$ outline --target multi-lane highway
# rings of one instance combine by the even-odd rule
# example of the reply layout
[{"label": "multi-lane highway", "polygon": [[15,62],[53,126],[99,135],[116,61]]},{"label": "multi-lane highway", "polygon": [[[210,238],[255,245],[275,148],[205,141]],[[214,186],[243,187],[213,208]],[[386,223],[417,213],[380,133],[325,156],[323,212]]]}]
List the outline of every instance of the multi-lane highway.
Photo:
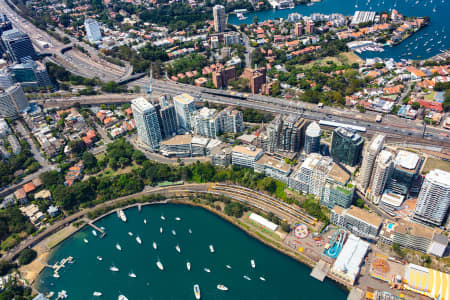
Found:
[{"label": "multi-lane highway", "polygon": [[[413,121],[392,117],[380,124],[375,122],[375,113],[360,113],[354,110],[342,109],[327,107],[320,109],[313,104],[260,95],[249,95],[246,100],[206,93],[209,89],[163,80],[153,79],[153,91],[157,94],[169,94],[174,95],[182,93],[189,93],[196,96],[201,100],[230,105],[236,105],[278,113],[291,113],[298,114],[307,119],[318,120],[323,119],[366,127],[370,131],[375,131],[393,135],[417,138],[423,138],[423,126]],[[5,3],[5,0],[0,0],[0,10],[8,16],[16,27],[29,34],[39,51],[51,53],[53,61],[64,66],[74,73],[91,78],[97,77],[105,81],[122,79],[130,69],[124,68],[106,62],[95,56],[90,57],[75,49],[62,53],[58,50],[64,45],[56,40],[21,17]],[[450,143],[450,139],[440,134],[444,130],[434,127],[428,127],[425,134],[425,139],[446,143]],[[143,78],[133,82],[132,85],[143,87],[148,85],[148,78]],[[44,40],[52,45],[48,48],[42,48],[37,40]],[[81,102],[75,98],[74,101]]]}]

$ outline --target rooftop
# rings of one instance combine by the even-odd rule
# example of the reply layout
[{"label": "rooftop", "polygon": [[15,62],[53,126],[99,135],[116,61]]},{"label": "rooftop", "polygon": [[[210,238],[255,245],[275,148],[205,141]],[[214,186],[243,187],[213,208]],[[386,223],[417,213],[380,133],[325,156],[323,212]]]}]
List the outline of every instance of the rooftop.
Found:
[{"label": "rooftop", "polygon": [[194,98],[190,95],[186,93],[185,93],[178,95],[174,97],[174,101],[180,102],[180,103],[184,104],[188,104],[194,101]]},{"label": "rooftop", "polygon": [[133,99],[131,102],[133,106],[141,112],[144,112],[150,110],[154,110],[154,106],[143,97],[140,97]]},{"label": "rooftop", "polygon": [[305,134],[310,137],[319,137],[321,134],[321,129],[318,123],[316,122],[312,122],[306,129],[306,130]]},{"label": "rooftop", "polygon": [[374,139],[372,141],[369,147],[370,147],[370,150],[375,151],[379,151],[380,149],[383,145],[385,137],[384,135],[376,135]]},{"label": "rooftop", "polygon": [[435,169],[431,171],[426,175],[426,179],[431,181],[437,184],[450,188],[450,173],[439,169]]},{"label": "rooftop", "polygon": [[350,215],[356,218],[372,225],[378,228],[381,224],[383,219],[374,212],[370,212],[366,210],[352,205],[348,210],[347,208],[347,215]]},{"label": "rooftop", "polygon": [[337,164],[333,163],[332,166],[327,174],[329,178],[336,182],[343,184],[341,185],[346,185],[349,181],[351,176],[342,168]]},{"label": "rooftop", "polygon": [[410,170],[414,170],[416,167],[418,163],[420,158],[417,154],[410,152],[402,150],[400,150],[397,155],[395,161],[397,166],[400,166],[405,169]]},{"label": "rooftop", "polygon": [[234,152],[240,153],[245,155],[255,157],[260,153],[262,152],[262,149],[254,147],[250,147],[240,146],[239,145],[233,147],[232,150]]},{"label": "rooftop", "polygon": [[161,142],[161,144],[166,145],[171,145],[169,146],[175,145],[179,145],[190,144],[192,139],[192,136],[188,134],[184,134],[186,135],[177,135],[173,137],[168,139]]},{"label": "rooftop", "polygon": [[407,234],[415,236],[422,237],[427,239],[432,240],[434,234],[434,230],[431,228],[427,226],[412,222],[403,220],[399,220],[398,223],[394,224],[393,228],[395,232],[402,234]]},{"label": "rooftop", "polygon": [[261,164],[269,166],[273,168],[276,168],[284,172],[289,172],[289,171],[291,168],[292,167],[284,162],[285,161],[278,160],[268,155],[264,154],[258,159],[256,163],[259,164]]},{"label": "rooftop", "polygon": [[399,207],[403,202],[405,197],[402,195],[397,194],[389,192],[386,192],[382,195],[381,202],[395,207]]}]

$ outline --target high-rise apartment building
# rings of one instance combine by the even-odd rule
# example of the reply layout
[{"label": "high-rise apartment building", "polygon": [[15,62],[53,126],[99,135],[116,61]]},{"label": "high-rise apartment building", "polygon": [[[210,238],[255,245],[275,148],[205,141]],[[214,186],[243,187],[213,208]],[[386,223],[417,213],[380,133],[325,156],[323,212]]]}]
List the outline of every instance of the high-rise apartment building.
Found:
[{"label": "high-rise apartment building", "polygon": [[304,144],[303,138],[306,125],[306,121],[304,119],[294,115],[283,116],[279,115],[269,125],[267,131],[268,143],[267,147],[269,152],[275,152],[279,151],[284,152],[299,152]]},{"label": "high-rise apartment building", "polygon": [[178,129],[176,116],[175,107],[173,104],[164,104],[160,107],[159,112],[160,117],[161,121],[160,124],[161,134],[163,138],[167,138],[171,137],[177,133],[177,129]]},{"label": "high-rise apartment building", "polygon": [[37,55],[33,46],[31,40],[28,35],[15,28],[10,30],[3,32],[2,36],[2,40],[5,47],[11,59],[12,60],[19,63],[24,62],[28,60],[37,60]]},{"label": "high-rise apartment building", "polygon": [[300,22],[298,23],[296,23],[295,26],[295,35],[297,36],[301,36],[303,33],[303,29],[304,27],[302,23]]},{"label": "high-rise apartment building", "polygon": [[331,147],[331,155],[336,162],[345,164],[351,166],[355,166],[360,162],[362,149],[364,144],[364,140],[355,130],[348,128],[339,127],[333,131]]},{"label": "high-rise apartment building", "polygon": [[222,125],[222,131],[224,132],[235,133],[242,132],[245,128],[243,120],[243,116],[242,112],[238,110],[233,108],[231,105],[220,112]]},{"label": "high-rise apartment building", "polygon": [[33,61],[29,60],[29,61],[23,63],[19,63],[11,66],[10,70],[14,75],[15,80],[20,83],[24,86],[43,87],[51,87],[52,84],[45,66],[41,62],[37,61]]},{"label": "high-rise apartment building", "polygon": [[321,129],[317,122],[314,121],[306,128],[305,135],[304,151],[308,154],[321,151],[320,150]]},{"label": "high-rise apartment building", "polygon": [[4,91],[0,93],[0,117],[13,117],[22,112],[28,107],[28,101],[20,84],[16,84],[9,87]]},{"label": "high-rise apartment building", "polygon": [[226,20],[225,7],[221,5],[216,5],[213,7],[214,27],[215,31],[219,33],[225,31],[226,24]]},{"label": "high-rise apartment building", "polygon": [[361,164],[360,174],[358,182],[360,187],[363,191],[367,188],[370,182],[375,161],[379,152],[383,149],[384,141],[386,136],[380,135],[375,135],[371,142],[366,148],[363,155],[362,166]]},{"label": "high-rise apartment building", "polygon": [[192,116],[195,109],[195,102],[194,98],[190,95],[184,93],[174,97],[174,104],[177,118],[179,127],[183,128],[185,130],[193,130],[192,121]]},{"label": "high-rise apartment building", "polygon": [[99,25],[96,20],[89,18],[85,20],[84,24],[86,32],[86,35],[90,42],[94,42],[98,41],[102,39],[102,36]]},{"label": "high-rise apartment building", "polygon": [[150,103],[143,97],[138,97],[140,98],[132,99],[131,106],[138,133],[138,137],[141,142],[148,146],[152,149],[158,149],[162,138],[160,130],[160,126],[158,120],[158,114],[154,106]]},{"label": "high-rise apartment building", "polygon": [[219,133],[220,133],[221,129],[220,122],[220,118],[217,113],[216,109],[210,109],[204,106],[202,109],[193,113],[192,121],[193,126],[193,130],[195,134],[205,136],[211,138],[216,138]]},{"label": "high-rise apartment building", "polygon": [[306,33],[309,34],[313,34],[314,32],[314,21],[310,20],[306,22]]},{"label": "high-rise apartment building", "polygon": [[442,224],[447,216],[450,204],[450,173],[439,169],[434,169],[427,174],[419,194],[418,200],[415,209],[414,219],[423,222],[439,226]]},{"label": "high-rise apartment building", "polygon": [[376,204],[383,193],[387,183],[391,175],[393,168],[393,155],[390,151],[382,150],[377,157],[374,165],[374,169],[370,185],[370,194],[373,198],[373,199]]}]

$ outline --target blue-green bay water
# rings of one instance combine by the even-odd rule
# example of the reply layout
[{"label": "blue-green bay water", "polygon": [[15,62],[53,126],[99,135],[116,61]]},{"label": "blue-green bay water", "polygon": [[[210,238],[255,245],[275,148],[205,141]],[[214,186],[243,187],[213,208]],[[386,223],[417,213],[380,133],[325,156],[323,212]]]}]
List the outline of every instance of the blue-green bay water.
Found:
[{"label": "blue-green bay water", "polygon": [[267,20],[283,18],[286,19],[290,13],[297,13],[308,16],[314,13],[321,13],[325,14],[340,13],[346,15],[353,15],[355,10],[372,11],[380,12],[395,9],[401,14],[405,16],[430,17],[431,21],[429,25],[413,35],[405,41],[396,46],[390,47],[385,47],[385,52],[363,52],[360,56],[364,58],[372,57],[393,58],[398,61],[403,58],[408,59],[425,59],[440,53],[442,51],[450,48],[450,0],[323,0],[319,3],[315,3],[311,6],[301,5],[297,5],[294,9],[278,10],[268,10],[249,13],[245,14],[248,18],[245,20],[240,20],[234,15],[230,15],[228,20],[230,24],[252,23],[255,15],[260,22]]},{"label": "blue-green bay water", "polygon": [[[125,211],[129,222],[123,223],[114,213],[98,221],[95,225],[106,227],[107,235],[102,239],[93,236],[92,229],[87,227],[66,240],[53,251],[48,264],[53,264],[63,258],[73,256],[75,261],[60,271],[60,278],[53,278],[53,269],[45,268],[38,279],[38,287],[41,292],[66,290],[70,299],[117,299],[119,294],[124,294],[129,300],[152,299],[194,299],[193,287],[196,283],[200,285],[202,299],[336,299],[346,299],[347,293],[340,287],[327,279],[322,283],[310,277],[310,268],[282,254],[251,237],[241,230],[205,209],[186,205],[164,204],[143,207],[140,213],[136,207]],[[164,272],[160,271],[155,264],[159,257],[164,266]],[[230,289],[226,292],[216,289],[217,284],[223,284]],[[108,269],[114,264],[121,270],[115,273]],[[94,291],[101,291],[104,295],[99,298],[92,295]],[[192,267],[189,273],[186,268],[186,261],[191,261]],[[153,250],[152,241],[158,242],[158,251]],[[137,278],[129,278],[128,273],[132,271],[136,274]],[[135,239],[138,234],[142,240],[142,245],[138,244]],[[256,268],[252,269],[250,259],[255,259]],[[214,245],[215,253],[210,253],[209,244]],[[116,242],[122,246],[122,252],[115,248]],[[178,243],[182,253],[177,252],[175,247]],[[242,275],[248,275],[252,281],[245,280]],[[205,273],[204,267],[211,269],[211,273]],[[266,278],[266,282],[259,280],[260,275]],[[166,221],[161,220],[160,215],[165,215]],[[98,261],[96,256],[101,256],[104,260]],[[176,230],[176,236],[172,235],[171,230]],[[231,266],[232,270],[225,268],[227,264]],[[128,232],[133,232],[133,237],[128,236]],[[84,243],[83,238],[88,239],[88,244]],[[180,217],[181,221],[176,221],[175,217]],[[192,228],[192,235],[187,231]],[[163,234],[159,233],[162,226]]]}]

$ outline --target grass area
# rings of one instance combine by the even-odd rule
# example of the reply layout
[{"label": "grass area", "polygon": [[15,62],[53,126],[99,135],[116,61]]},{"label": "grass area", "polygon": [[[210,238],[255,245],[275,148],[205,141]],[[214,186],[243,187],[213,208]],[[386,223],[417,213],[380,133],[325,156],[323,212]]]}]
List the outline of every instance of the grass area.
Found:
[{"label": "grass area", "polygon": [[249,219],[248,218],[247,214],[243,214],[245,215],[240,219],[241,223],[246,225],[245,227],[249,230],[258,232],[264,235],[271,236],[269,237],[277,241],[282,241],[282,240],[278,234],[267,229]]},{"label": "grass area", "polygon": [[443,160],[432,158],[427,158],[424,165],[422,169],[422,174],[426,174],[432,170],[435,169],[440,169],[445,171],[450,172],[450,162],[445,161]]},{"label": "grass area", "polygon": [[338,55],[339,58],[342,63],[352,65],[350,64],[356,63],[360,64],[364,62],[360,57],[353,52],[343,52]]},{"label": "grass area", "polygon": [[436,92],[434,91],[430,91],[432,92],[424,96],[424,100],[430,101],[434,101],[435,96]]},{"label": "grass area", "polygon": [[326,65],[330,62],[331,62],[339,66],[340,65],[342,65],[342,62],[336,57],[332,57],[328,56],[317,60],[315,60],[307,64],[303,65],[303,68],[308,69],[308,68],[312,68],[315,65],[325,66]]},{"label": "grass area", "polygon": [[276,185],[277,187],[275,193],[276,197],[285,201],[287,198],[287,196],[285,192],[286,184],[280,181],[276,181]]},{"label": "grass area", "polygon": [[51,249],[58,245],[58,244],[64,240],[69,236],[75,231],[77,230],[77,227],[73,226],[67,226],[65,227],[59,231],[47,238],[46,245],[49,249]]}]

